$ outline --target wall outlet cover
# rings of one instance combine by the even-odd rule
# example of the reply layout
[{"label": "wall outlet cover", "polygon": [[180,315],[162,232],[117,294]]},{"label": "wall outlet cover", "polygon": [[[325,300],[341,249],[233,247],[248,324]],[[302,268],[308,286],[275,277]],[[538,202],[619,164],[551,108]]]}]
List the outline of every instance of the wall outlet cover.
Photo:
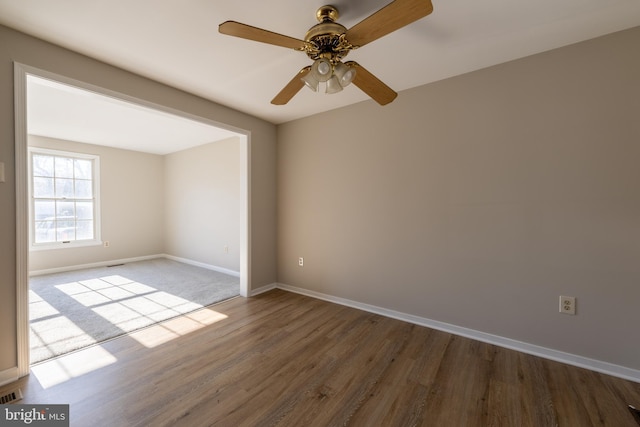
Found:
[{"label": "wall outlet cover", "polygon": [[564,314],[575,315],[576,313],[576,298],[569,296],[560,296],[559,303],[559,312]]}]

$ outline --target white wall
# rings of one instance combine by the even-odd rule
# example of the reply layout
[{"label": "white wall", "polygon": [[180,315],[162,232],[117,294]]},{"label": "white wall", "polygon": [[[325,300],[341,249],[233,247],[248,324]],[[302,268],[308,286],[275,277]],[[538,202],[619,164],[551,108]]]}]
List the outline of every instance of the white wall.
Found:
[{"label": "white wall", "polygon": [[[209,144],[167,155],[165,159],[165,253],[229,270],[239,272],[240,214],[239,210],[240,174],[240,142],[237,137]],[[223,251],[226,245],[228,252]]]},{"label": "white wall", "polygon": [[[471,329],[636,370],[640,369],[640,346],[637,339],[640,311],[640,27],[402,92],[392,104],[382,107],[370,101],[278,126],[278,279],[280,283]],[[558,314],[559,295],[577,296],[577,316]],[[304,256],[304,267],[297,267],[298,256]],[[328,135],[317,129],[332,129]]]},{"label": "white wall", "polygon": [[109,241],[109,247],[97,246],[31,251],[29,257],[30,271],[37,271],[153,255],[163,253],[165,232],[164,209],[164,181],[165,169],[163,156],[37,136],[29,136],[29,145],[36,147],[99,155],[100,161],[101,236],[103,241]]}]

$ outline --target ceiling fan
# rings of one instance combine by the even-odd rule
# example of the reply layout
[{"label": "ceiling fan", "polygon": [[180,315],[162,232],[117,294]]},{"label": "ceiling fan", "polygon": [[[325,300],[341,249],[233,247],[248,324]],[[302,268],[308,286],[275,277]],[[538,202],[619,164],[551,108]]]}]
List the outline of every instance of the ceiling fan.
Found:
[{"label": "ceiling fan", "polygon": [[304,40],[298,39],[234,21],[227,21],[219,25],[219,32],[228,35],[279,46],[305,52],[312,61],[313,65],[302,68],[294,77],[275,97],[270,103],[277,105],[283,105],[289,102],[299,91],[305,85],[316,92],[320,82],[326,82],[326,93],[336,93],[352,82],[369,96],[381,105],[389,104],[398,94],[355,61],[341,61],[350,51],[363,46],[430,14],[433,10],[431,0],[395,0],[349,29],[336,22],[339,15],[336,7],[328,5],[320,7],[315,14],[319,23],[309,29]]}]

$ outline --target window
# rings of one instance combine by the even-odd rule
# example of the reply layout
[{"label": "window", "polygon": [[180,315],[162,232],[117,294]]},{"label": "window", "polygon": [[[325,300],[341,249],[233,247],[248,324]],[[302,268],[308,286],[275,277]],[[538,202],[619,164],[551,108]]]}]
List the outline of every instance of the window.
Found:
[{"label": "window", "polygon": [[31,242],[33,248],[39,247],[74,246],[89,244],[99,243],[98,198],[98,188],[97,181],[99,166],[99,156],[34,148],[30,148]]}]

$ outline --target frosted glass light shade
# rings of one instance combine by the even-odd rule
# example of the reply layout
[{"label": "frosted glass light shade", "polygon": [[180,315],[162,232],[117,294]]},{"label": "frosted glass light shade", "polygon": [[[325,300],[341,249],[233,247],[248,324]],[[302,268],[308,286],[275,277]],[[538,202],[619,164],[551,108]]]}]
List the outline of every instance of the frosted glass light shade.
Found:
[{"label": "frosted glass light shade", "polygon": [[311,74],[313,73],[308,73],[308,74],[301,78],[301,79],[308,88],[315,92],[317,92],[319,84],[318,80]]},{"label": "frosted glass light shade", "polygon": [[326,86],[326,93],[331,94],[336,93],[343,90],[342,86],[340,84],[338,77],[334,75],[327,81]]},{"label": "frosted glass light shade", "polygon": [[355,78],[356,72],[355,68],[350,67],[341,62],[335,65],[334,74],[338,79],[341,86],[344,87],[348,86],[353,80]]},{"label": "frosted glass light shade", "polygon": [[332,66],[329,60],[323,58],[319,58],[321,59],[316,60],[313,65],[309,74],[313,76],[317,81],[321,82],[325,82],[331,78],[332,74]]}]

